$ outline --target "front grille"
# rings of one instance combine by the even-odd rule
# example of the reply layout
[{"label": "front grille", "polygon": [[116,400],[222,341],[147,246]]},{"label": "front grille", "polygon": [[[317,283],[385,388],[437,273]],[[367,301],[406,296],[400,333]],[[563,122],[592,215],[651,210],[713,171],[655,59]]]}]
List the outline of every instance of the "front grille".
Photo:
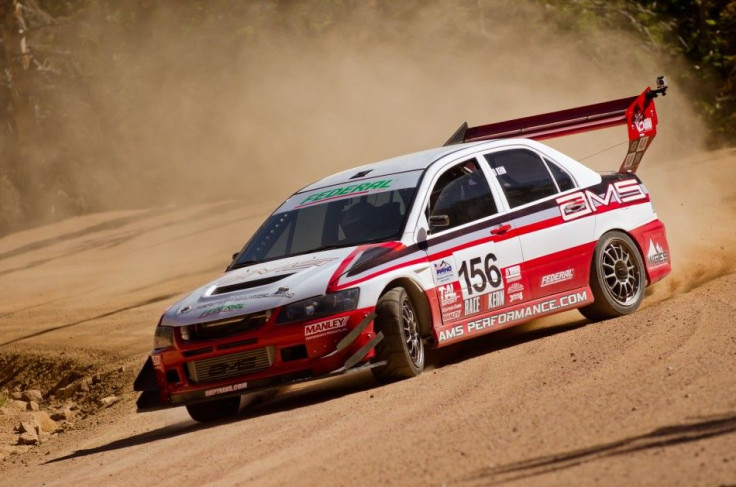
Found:
[{"label": "front grille", "polygon": [[195,383],[202,383],[216,381],[251,373],[268,368],[273,364],[275,353],[274,347],[266,347],[259,349],[246,351],[213,358],[198,360],[187,363],[187,369],[190,380]]},{"label": "front grille", "polygon": [[266,323],[271,315],[271,311],[265,311],[247,315],[209,322],[193,324],[180,327],[180,335],[183,340],[187,342],[193,342],[210,340],[227,338],[236,335],[252,331],[260,327]]}]

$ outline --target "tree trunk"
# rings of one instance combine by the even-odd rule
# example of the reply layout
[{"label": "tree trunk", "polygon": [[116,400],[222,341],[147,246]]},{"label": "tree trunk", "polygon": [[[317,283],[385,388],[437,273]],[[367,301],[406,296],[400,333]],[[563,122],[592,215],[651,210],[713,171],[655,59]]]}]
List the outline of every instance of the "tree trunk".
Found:
[{"label": "tree trunk", "polygon": [[0,55],[0,231],[19,225],[29,209],[28,204],[30,173],[23,160],[22,137],[31,130],[33,119],[26,87],[31,58],[27,40],[27,28],[23,16],[22,5],[16,0],[0,0],[0,24],[2,43]]}]

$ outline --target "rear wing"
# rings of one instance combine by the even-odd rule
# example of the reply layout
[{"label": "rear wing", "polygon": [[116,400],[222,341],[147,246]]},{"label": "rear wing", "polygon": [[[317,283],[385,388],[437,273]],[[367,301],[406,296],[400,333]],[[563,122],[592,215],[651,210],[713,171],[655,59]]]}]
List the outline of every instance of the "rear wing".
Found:
[{"label": "rear wing", "polygon": [[628,151],[618,173],[632,173],[636,172],[644,153],[656,135],[657,117],[654,100],[659,94],[666,95],[667,85],[664,76],[659,76],[654,90],[648,87],[639,95],[575,108],[469,128],[466,122],[456,131],[444,145],[450,145],[485,140],[518,137],[540,140],[568,135],[626,124],[628,128]]}]

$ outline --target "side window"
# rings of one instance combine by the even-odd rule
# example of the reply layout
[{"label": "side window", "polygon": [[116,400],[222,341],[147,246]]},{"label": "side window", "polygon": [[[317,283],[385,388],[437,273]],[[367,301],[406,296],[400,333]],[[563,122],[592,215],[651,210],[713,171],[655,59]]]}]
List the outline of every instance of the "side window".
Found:
[{"label": "side window", "polygon": [[431,192],[427,215],[430,222],[430,233],[434,233],[459,226],[497,213],[497,209],[488,183],[476,160],[472,159],[451,167],[441,175]]},{"label": "side window", "polygon": [[557,193],[557,189],[553,180],[542,159],[531,151],[520,149],[486,154],[485,158],[493,169],[504,192],[511,208],[517,207]]},{"label": "side window", "polygon": [[564,170],[549,160],[545,159],[550,170],[561,192],[562,191],[566,191],[572,189],[576,187],[570,175]]}]

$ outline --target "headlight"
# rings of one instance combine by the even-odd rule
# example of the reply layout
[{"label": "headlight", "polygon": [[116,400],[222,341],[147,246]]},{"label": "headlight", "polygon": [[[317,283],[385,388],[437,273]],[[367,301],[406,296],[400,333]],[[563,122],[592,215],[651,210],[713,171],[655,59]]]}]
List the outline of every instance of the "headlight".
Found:
[{"label": "headlight", "polygon": [[276,323],[280,324],[317,319],[326,316],[352,310],[358,306],[359,288],[354,288],[334,293],[307,299],[285,306],[279,312]]},{"label": "headlight", "polygon": [[154,349],[157,350],[173,347],[174,343],[174,328],[167,326],[161,326],[160,324],[155,328],[154,341]]}]

